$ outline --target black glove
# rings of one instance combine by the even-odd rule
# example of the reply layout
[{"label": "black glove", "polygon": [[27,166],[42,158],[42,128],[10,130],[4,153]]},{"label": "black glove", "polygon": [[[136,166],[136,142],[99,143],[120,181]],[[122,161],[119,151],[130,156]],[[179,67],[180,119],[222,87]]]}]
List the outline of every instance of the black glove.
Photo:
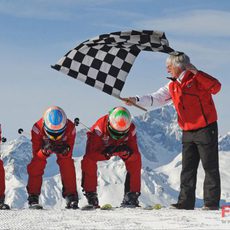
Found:
[{"label": "black glove", "polygon": [[103,155],[108,159],[111,157],[114,152],[114,151],[116,148],[116,146],[110,145],[112,146],[107,146],[102,152]]},{"label": "black glove", "polygon": [[106,155],[104,156],[108,159],[115,153],[122,152],[126,152],[121,156],[127,158],[133,153],[132,149],[128,146],[124,144],[123,145],[115,146],[109,146],[104,149],[102,153],[104,155]]},{"label": "black glove", "polygon": [[42,150],[42,152],[45,156],[49,156],[53,151],[53,144],[50,142],[44,142],[42,145],[41,152]]},{"label": "black glove", "polygon": [[70,146],[64,142],[59,142],[61,143],[54,143],[53,148],[53,152],[57,153],[55,154],[60,154],[64,155],[68,154],[68,153],[70,150]]},{"label": "black glove", "polygon": [[115,150],[113,151],[116,152],[126,152],[125,156],[126,155],[131,155],[133,153],[132,149],[128,146],[124,144],[122,145],[117,146]]},{"label": "black glove", "polygon": [[70,146],[64,142],[53,142],[47,141],[49,142],[44,142],[42,146],[42,151],[45,156],[49,156],[52,153],[60,154],[65,155],[70,151]]}]

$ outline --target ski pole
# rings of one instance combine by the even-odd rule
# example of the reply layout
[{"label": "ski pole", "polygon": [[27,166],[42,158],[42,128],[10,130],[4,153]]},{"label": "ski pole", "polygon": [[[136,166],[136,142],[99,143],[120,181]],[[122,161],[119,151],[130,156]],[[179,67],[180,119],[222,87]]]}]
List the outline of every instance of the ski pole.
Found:
[{"label": "ski pole", "polygon": [[1,139],[2,144],[3,142],[4,144],[7,140],[7,138],[3,137]]},{"label": "ski pole", "polygon": [[18,129],[18,134],[23,135],[27,137],[30,137],[30,133],[26,132],[21,128]]},{"label": "ski pole", "polygon": [[92,132],[90,128],[83,123],[81,122],[80,121],[79,118],[75,118],[74,121],[75,126],[78,126],[80,122],[81,125],[82,125],[91,132]]}]

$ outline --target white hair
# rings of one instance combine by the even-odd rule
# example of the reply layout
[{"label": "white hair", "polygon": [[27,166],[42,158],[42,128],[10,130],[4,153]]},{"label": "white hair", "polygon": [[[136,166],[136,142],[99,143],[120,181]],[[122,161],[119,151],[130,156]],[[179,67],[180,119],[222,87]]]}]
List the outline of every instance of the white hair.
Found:
[{"label": "white hair", "polygon": [[183,70],[185,70],[187,66],[188,66],[192,63],[190,63],[190,59],[187,55],[183,53],[184,54],[176,55],[169,55],[167,59],[166,58],[166,63],[168,64],[172,64],[174,66],[179,67]]}]

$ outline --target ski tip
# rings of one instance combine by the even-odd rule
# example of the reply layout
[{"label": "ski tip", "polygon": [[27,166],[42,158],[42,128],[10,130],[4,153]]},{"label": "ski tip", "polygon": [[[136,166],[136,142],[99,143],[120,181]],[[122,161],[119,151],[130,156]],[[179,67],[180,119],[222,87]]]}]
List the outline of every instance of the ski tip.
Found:
[{"label": "ski tip", "polygon": [[34,210],[42,210],[43,208],[41,205],[37,204],[35,205],[31,205],[30,204],[29,209]]},{"label": "ski tip", "polygon": [[112,210],[113,208],[111,204],[106,204],[100,207],[102,208],[99,209],[104,210]]},{"label": "ski tip", "polygon": [[159,210],[163,207],[162,206],[161,204],[156,204],[152,205],[149,205],[143,208],[146,210]]},{"label": "ski tip", "polygon": [[100,208],[100,206],[86,205],[82,207],[81,210],[85,211],[86,209],[86,211],[89,210],[95,210],[99,208]]}]

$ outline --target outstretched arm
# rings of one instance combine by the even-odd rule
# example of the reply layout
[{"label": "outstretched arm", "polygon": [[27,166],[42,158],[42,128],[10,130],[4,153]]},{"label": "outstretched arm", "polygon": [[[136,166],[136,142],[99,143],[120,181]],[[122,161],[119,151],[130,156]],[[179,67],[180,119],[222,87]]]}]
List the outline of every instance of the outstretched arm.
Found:
[{"label": "outstretched arm", "polygon": [[146,107],[150,107],[158,108],[170,103],[171,103],[171,96],[169,92],[169,86],[168,88],[169,82],[168,84],[161,88],[155,92],[151,94],[145,95],[140,97],[140,96],[125,98],[125,102],[127,105],[131,105],[134,103],[136,103],[138,105]]}]

